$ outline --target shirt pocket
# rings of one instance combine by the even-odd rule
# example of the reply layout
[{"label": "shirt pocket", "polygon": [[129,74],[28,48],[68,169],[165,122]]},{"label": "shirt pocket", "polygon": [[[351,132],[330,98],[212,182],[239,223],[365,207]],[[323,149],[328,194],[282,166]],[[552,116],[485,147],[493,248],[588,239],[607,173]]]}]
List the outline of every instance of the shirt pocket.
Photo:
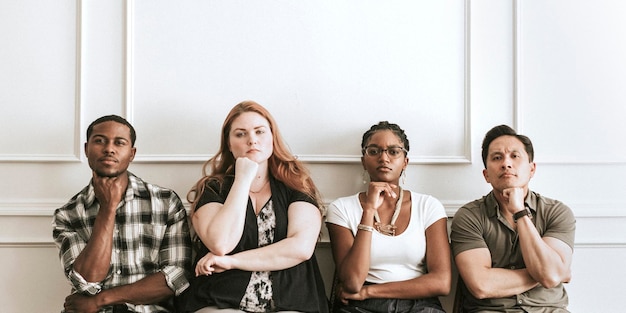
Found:
[{"label": "shirt pocket", "polygon": [[159,258],[160,250],[166,229],[167,225],[156,225],[150,224],[142,226],[140,230],[134,236],[135,240],[134,241],[135,249],[136,253],[134,259],[134,263],[137,264],[137,270],[140,271],[155,272],[159,267]]}]

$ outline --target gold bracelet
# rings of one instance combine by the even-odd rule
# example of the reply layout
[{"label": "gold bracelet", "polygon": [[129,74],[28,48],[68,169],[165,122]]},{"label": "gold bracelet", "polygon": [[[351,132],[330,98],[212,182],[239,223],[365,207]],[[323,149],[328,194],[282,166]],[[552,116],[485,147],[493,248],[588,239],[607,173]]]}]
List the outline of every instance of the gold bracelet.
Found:
[{"label": "gold bracelet", "polygon": [[358,230],[362,230],[370,232],[373,232],[374,231],[374,227],[362,224],[359,224],[357,228]]}]

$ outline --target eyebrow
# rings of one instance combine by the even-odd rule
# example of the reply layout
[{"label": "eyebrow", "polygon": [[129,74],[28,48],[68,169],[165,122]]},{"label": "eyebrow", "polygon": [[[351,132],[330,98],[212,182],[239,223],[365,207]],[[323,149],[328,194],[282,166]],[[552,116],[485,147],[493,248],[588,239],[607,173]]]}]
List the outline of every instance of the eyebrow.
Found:
[{"label": "eyebrow", "polygon": [[[106,136],[101,134],[92,134],[91,138],[95,138],[95,137],[107,139],[107,140],[110,139]],[[130,141],[130,139],[125,137],[114,137],[113,140],[121,140]]]},{"label": "eyebrow", "polygon": [[[254,127],[251,129],[256,130],[262,128],[269,128],[269,127],[265,125],[262,125]],[[247,131],[247,129],[243,128],[237,128],[233,129],[233,131]]]},{"label": "eyebrow", "polygon": [[510,152],[506,152],[500,151],[501,150],[489,152],[488,156],[495,155],[500,155],[516,153],[520,153],[523,151],[521,150],[516,149],[512,150],[508,151]]},{"label": "eyebrow", "polygon": [[[395,148],[393,147],[401,148],[405,148],[402,145],[398,144],[399,145],[394,144],[392,145],[388,145],[387,148]],[[365,147],[365,148],[372,147],[376,147],[380,148],[383,147],[375,144],[370,144]]]}]

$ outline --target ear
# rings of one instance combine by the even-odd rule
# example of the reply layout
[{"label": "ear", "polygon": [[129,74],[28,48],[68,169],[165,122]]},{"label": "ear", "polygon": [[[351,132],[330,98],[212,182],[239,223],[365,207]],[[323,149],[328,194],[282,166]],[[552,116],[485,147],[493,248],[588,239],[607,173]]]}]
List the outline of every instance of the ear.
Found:
[{"label": "ear", "polygon": [[485,169],[484,168],[482,172],[485,179],[487,183],[491,183],[490,182],[487,170]]},{"label": "ear", "polygon": [[132,147],[131,149],[131,153],[130,162],[132,162],[133,161],[136,154],[136,147]]},{"label": "ear", "polygon": [[84,145],[84,150],[85,156],[88,156],[88,152],[87,154],[88,148],[88,142],[85,142]]},{"label": "ear", "polygon": [[536,169],[536,164],[535,162],[531,162],[530,165],[530,176],[529,178],[535,177],[534,176]]}]

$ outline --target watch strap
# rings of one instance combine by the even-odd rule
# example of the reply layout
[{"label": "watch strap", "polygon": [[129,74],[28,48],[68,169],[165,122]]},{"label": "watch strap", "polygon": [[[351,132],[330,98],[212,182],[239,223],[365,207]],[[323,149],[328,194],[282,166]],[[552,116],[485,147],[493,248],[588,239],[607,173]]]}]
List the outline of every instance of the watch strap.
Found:
[{"label": "watch strap", "polygon": [[513,218],[514,222],[517,222],[517,220],[525,216],[530,216],[528,217],[532,218],[532,214],[530,210],[527,208],[524,209],[513,214]]}]

